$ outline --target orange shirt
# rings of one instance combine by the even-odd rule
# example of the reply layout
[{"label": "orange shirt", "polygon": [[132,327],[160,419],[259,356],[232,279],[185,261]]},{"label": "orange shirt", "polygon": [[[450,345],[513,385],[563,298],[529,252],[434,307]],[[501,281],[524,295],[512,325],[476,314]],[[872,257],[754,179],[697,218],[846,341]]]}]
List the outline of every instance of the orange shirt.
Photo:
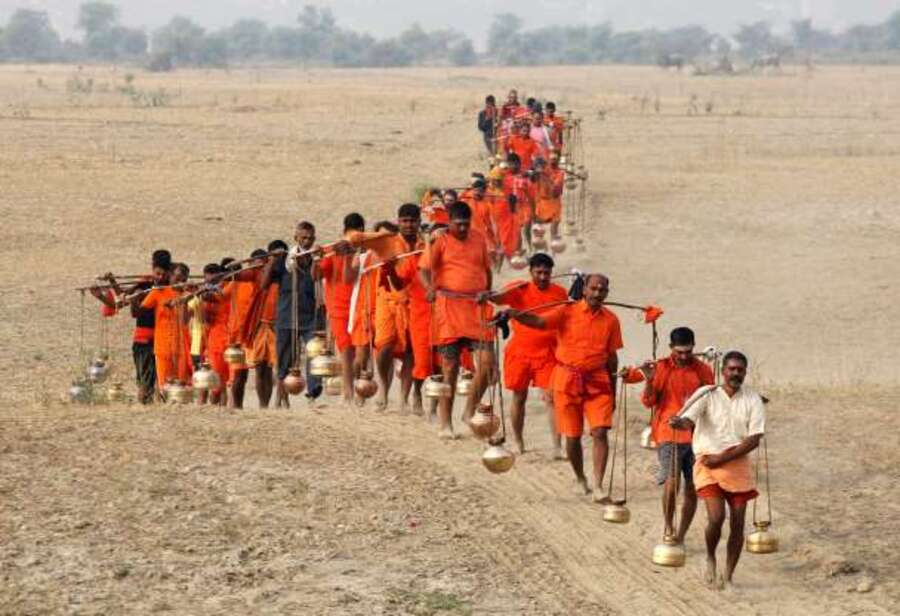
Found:
[{"label": "orange shirt", "polygon": [[[557,301],[563,301],[567,299],[567,290],[557,284],[551,283],[547,289],[541,290],[531,281],[523,285],[521,280],[510,284],[508,289],[495,298],[494,303],[506,305],[518,310],[526,310]],[[506,347],[506,352],[520,354],[527,357],[543,357],[554,353],[557,341],[557,333],[553,330],[542,330],[528,327],[516,321],[512,321],[513,335]],[[539,315],[544,311],[536,311]]]},{"label": "orange shirt", "polygon": [[620,323],[617,316],[604,306],[597,312],[592,311],[585,299],[577,302],[554,309],[544,316],[548,329],[556,330],[557,336],[556,359],[561,364],[584,372],[603,371],[610,357],[623,347]]},{"label": "orange shirt", "polygon": [[550,128],[550,137],[555,149],[560,151],[562,144],[562,138],[565,127],[565,123],[564,119],[558,116],[544,115],[544,124]]},{"label": "orange shirt", "polygon": [[230,281],[223,286],[223,300],[229,303],[230,308],[229,313],[228,332],[229,342],[250,343],[241,339],[241,331],[257,289],[256,283],[247,281]]},{"label": "orange shirt", "polygon": [[481,233],[487,240],[489,249],[493,251],[497,244],[496,236],[491,209],[492,205],[490,200],[484,195],[478,199],[474,193],[464,200],[470,207],[472,211],[471,228]]},{"label": "orange shirt", "polygon": [[279,292],[279,285],[275,283],[271,283],[265,291],[266,295],[264,302],[261,318],[262,321],[267,323],[274,324],[276,317]]},{"label": "orange shirt", "polygon": [[[154,336],[154,354],[158,356],[169,357],[178,352],[177,339],[179,331],[183,336],[188,326],[178,322],[179,310],[175,307],[170,308],[165,305],[167,301],[177,299],[181,292],[170,287],[153,288],[141,303],[141,308],[154,310],[155,323]],[[180,343],[184,345],[184,340]]]},{"label": "orange shirt", "polygon": [[651,390],[645,389],[642,398],[642,403],[653,412],[651,423],[654,441],[658,443],[667,442],[690,443],[692,439],[691,430],[673,430],[668,424],[668,420],[679,412],[688,398],[700,387],[714,383],[714,375],[709,366],[695,358],[687,365],[682,367],[676,365],[671,356],[657,362]]},{"label": "orange shirt", "polygon": [[334,254],[321,259],[318,266],[325,283],[325,299],[326,307],[330,314],[334,316],[347,317],[349,314],[353,285],[345,282],[344,272],[346,260],[352,259],[353,255],[340,255]]},{"label": "orange shirt", "polygon": [[521,162],[521,169],[526,170],[532,168],[532,158],[538,153],[539,147],[537,143],[528,136],[523,136],[515,133],[508,140],[506,146],[508,152],[516,153]]},{"label": "orange shirt", "polygon": [[203,301],[203,307],[207,324],[209,341],[227,341],[228,327],[230,311],[230,303],[221,297],[216,299],[208,300]]},{"label": "orange shirt", "polygon": [[470,228],[467,238],[459,241],[448,232],[440,234],[426,249],[419,263],[419,269],[431,271],[434,288],[464,293],[475,293],[486,290],[488,286],[488,277],[487,272],[491,266],[487,242],[483,234]]},{"label": "orange shirt", "polygon": [[540,177],[537,184],[537,191],[538,199],[558,201],[561,197],[563,189],[564,177],[564,173],[562,169],[555,169],[548,167]]}]

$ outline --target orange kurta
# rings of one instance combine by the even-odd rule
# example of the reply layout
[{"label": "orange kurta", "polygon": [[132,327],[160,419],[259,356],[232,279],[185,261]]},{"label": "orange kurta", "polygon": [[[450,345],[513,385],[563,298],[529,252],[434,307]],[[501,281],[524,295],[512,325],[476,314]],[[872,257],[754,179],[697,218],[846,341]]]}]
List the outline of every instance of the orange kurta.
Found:
[{"label": "orange kurta", "polygon": [[[375,323],[375,347],[380,349],[388,345],[393,346],[395,356],[402,357],[406,352],[410,334],[410,284],[399,290],[393,288],[384,269],[380,269],[376,294]],[[403,236],[396,236],[396,246],[397,254],[423,249],[425,244],[420,239],[412,250]],[[404,257],[403,261],[412,261],[414,256]],[[395,269],[402,267],[397,262]]]},{"label": "orange kurta", "polygon": [[507,198],[507,193],[501,190],[488,190],[487,197],[490,204],[490,211],[497,230],[497,237],[505,255],[510,258],[519,251],[521,231],[514,212],[510,208]]},{"label": "orange kurta", "polygon": [[669,419],[679,413],[685,402],[700,386],[714,384],[714,375],[709,366],[694,357],[687,366],[681,367],[677,366],[673,358],[667,357],[657,362],[651,389],[645,390],[642,396],[642,403],[652,411],[651,424],[653,439],[656,443],[670,442],[687,443],[692,442],[692,433],[688,430],[673,430],[668,424]]},{"label": "orange kurta", "polygon": [[485,236],[488,244],[489,251],[494,252],[498,245],[497,235],[492,213],[492,202],[484,194],[480,199],[473,193],[463,200],[469,205],[472,212],[471,227]]},{"label": "orange kurta", "polygon": [[185,306],[167,307],[165,303],[176,300],[180,296],[180,292],[169,287],[151,289],[141,304],[141,308],[154,310],[155,323],[154,336],[154,350],[157,372],[157,379],[160,390],[168,380],[174,378],[186,383],[190,381],[191,372],[189,327],[179,319]]},{"label": "orange kurta", "polygon": [[514,134],[507,140],[506,145],[507,151],[515,153],[521,161],[521,170],[526,170],[532,168],[533,159],[539,151],[539,145],[529,136],[523,136],[519,134]]},{"label": "orange kurta", "polygon": [[433,285],[437,293],[434,310],[435,324],[434,343],[440,345],[449,344],[463,338],[474,340],[492,340],[493,330],[484,325],[491,318],[490,306],[477,304],[475,297],[477,293],[488,290],[488,278],[491,265],[487,242],[481,233],[471,229],[465,240],[456,239],[449,232],[441,234],[428,246],[419,263],[419,269],[431,271]]},{"label": "orange kurta", "polygon": [[[554,330],[541,330],[528,327],[513,320],[512,324],[513,336],[504,348],[504,384],[506,388],[515,391],[520,391],[532,384],[543,389],[549,389],[551,382],[552,373],[556,363],[555,354],[557,335]],[[567,290],[553,282],[545,289],[541,290],[532,282],[517,281],[510,284],[507,289],[494,299],[494,303],[506,305],[518,310],[528,310],[567,299]],[[535,314],[542,314],[540,308]],[[543,311],[553,309],[549,307]]]},{"label": "orange kurta", "polygon": [[541,222],[557,222],[561,221],[562,205],[561,198],[563,189],[564,173],[562,169],[548,167],[541,175],[537,183],[537,199],[535,213],[536,219]]},{"label": "orange kurta", "polygon": [[379,269],[363,272],[363,268],[372,266],[379,262],[371,251],[366,253],[367,257],[362,263],[360,270],[355,308],[352,312],[351,338],[353,346],[367,346],[374,343],[375,329],[376,294],[377,290]]},{"label": "orange kurta", "polygon": [[349,314],[353,285],[347,282],[344,275],[345,260],[352,259],[352,255],[339,255],[335,254],[324,258],[319,263],[319,269],[325,282],[325,302],[330,328],[338,351],[342,351],[351,346],[352,342],[348,329]]},{"label": "orange kurta", "polygon": [[544,115],[544,123],[549,129],[551,141],[553,144],[555,150],[559,151],[562,147],[563,135],[565,128],[565,121],[561,117],[554,115]]},{"label": "orange kurta", "polygon": [[220,298],[215,300],[204,301],[204,309],[208,330],[206,357],[212,369],[219,375],[222,386],[214,391],[220,392],[229,379],[230,373],[229,367],[223,356],[228,344],[228,328],[230,308],[230,303]]},{"label": "orange kurta", "polygon": [[617,316],[605,307],[596,312],[592,311],[585,299],[553,310],[545,316],[547,328],[557,330],[557,345],[555,353],[557,365],[553,372],[552,385],[557,426],[561,434],[575,438],[582,434],[585,417],[591,429],[611,427],[612,422],[614,393],[607,368],[608,360],[623,346],[620,325]]},{"label": "orange kurta", "polygon": [[396,267],[397,276],[407,284],[404,288],[408,291],[410,317],[409,322],[409,335],[413,353],[413,368],[412,375],[414,379],[422,380],[434,373],[435,364],[432,347],[432,321],[431,317],[432,307],[426,300],[426,291],[418,275],[421,254],[399,261]]}]

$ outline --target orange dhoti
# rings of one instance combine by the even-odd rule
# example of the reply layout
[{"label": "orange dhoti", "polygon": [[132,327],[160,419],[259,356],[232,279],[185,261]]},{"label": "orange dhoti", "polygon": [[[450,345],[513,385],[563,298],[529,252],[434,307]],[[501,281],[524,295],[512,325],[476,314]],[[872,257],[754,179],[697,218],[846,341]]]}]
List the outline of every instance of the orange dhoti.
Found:
[{"label": "orange dhoti", "polygon": [[183,353],[170,353],[156,354],[155,356],[158,386],[161,392],[167,382],[171,379],[176,379],[185,384],[191,383],[192,368],[190,360],[189,347]]},{"label": "orange dhoti", "polygon": [[562,206],[561,199],[538,199],[535,216],[537,222],[548,223],[552,222],[557,223],[561,221]]},{"label": "orange dhoti", "polygon": [[551,380],[557,431],[567,437],[577,438],[583,434],[583,425],[586,418],[590,430],[611,427],[614,410],[614,399],[608,372],[604,369],[584,371],[559,364],[554,368]]},{"label": "orange dhoti", "polygon": [[434,340],[436,345],[451,344],[461,339],[466,339],[474,341],[493,341],[494,335],[493,328],[486,323],[493,317],[493,308],[487,304],[478,304],[474,298],[449,296],[439,290],[435,301],[434,320]]},{"label": "orange dhoti", "polygon": [[379,350],[389,345],[393,347],[394,355],[399,358],[405,355],[410,334],[409,313],[409,301],[405,293],[380,291],[377,296],[375,314],[375,347]]},{"label": "orange dhoti", "polygon": [[758,496],[749,455],[744,455],[729,461],[715,468],[710,468],[702,464],[704,456],[700,454],[695,461],[693,472],[694,482],[698,495],[702,498],[720,497],[728,501],[733,507],[742,505]]},{"label": "orange dhoti", "polygon": [[250,345],[246,349],[246,363],[249,368],[254,368],[261,364],[266,364],[271,367],[275,367],[277,363],[277,358],[276,339],[273,324],[262,320],[257,328]]},{"label": "orange dhoti", "polygon": [[512,391],[526,391],[530,385],[546,390],[550,388],[553,373],[556,363],[552,348],[545,353],[540,354],[517,351],[512,345],[508,345],[504,351],[503,375],[504,387]]},{"label": "orange dhoti", "polygon": [[230,371],[229,366],[224,357],[224,353],[228,345],[227,332],[224,328],[218,329],[215,328],[210,330],[207,342],[206,354],[206,358],[211,367],[218,375],[221,383],[220,387],[213,390],[214,393],[221,393],[224,386],[230,380]]}]

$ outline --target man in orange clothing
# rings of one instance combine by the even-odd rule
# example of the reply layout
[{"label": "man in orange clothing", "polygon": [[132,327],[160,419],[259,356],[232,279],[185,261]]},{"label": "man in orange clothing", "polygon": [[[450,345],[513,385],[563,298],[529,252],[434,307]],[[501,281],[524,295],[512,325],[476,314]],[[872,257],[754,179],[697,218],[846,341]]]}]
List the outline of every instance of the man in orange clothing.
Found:
[{"label": "man in orange clothing", "polygon": [[[539,330],[513,323],[513,336],[504,349],[503,375],[505,387],[513,392],[512,421],[516,443],[520,454],[525,452],[523,433],[528,388],[532,385],[543,390],[545,403],[551,401],[550,389],[551,378],[555,365],[556,332]],[[492,297],[492,302],[499,305],[506,305],[518,310],[528,310],[567,300],[567,293],[564,288],[551,282],[554,262],[550,256],[537,252],[529,261],[531,282],[516,281],[507,286],[505,290]],[[552,408],[548,413],[555,459],[561,458],[560,437],[556,431],[553,413]]]},{"label": "man in orange clothing", "polygon": [[[382,384],[380,405],[383,409],[388,403],[388,394],[393,378],[393,363],[398,357],[401,361],[401,403],[403,412],[407,411],[409,395],[413,385],[414,354],[411,342],[410,305],[410,289],[399,275],[395,261],[388,261],[380,270],[380,274],[376,300],[375,331],[376,367]],[[397,223],[399,234],[396,239],[398,254],[412,253],[424,249],[424,243],[419,234],[421,220],[419,207],[411,203],[400,205]],[[421,379],[417,381],[415,397],[417,406],[421,409]],[[410,255],[400,260],[411,261],[416,255]]]},{"label": "man in orange clothing", "polygon": [[172,285],[161,285],[153,288],[144,298],[140,305],[141,311],[153,311],[155,323],[154,336],[154,352],[156,364],[157,386],[160,393],[164,392],[164,387],[168,382],[177,380],[184,384],[188,383],[191,375],[189,345],[184,306],[176,302],[182,291],[173,285],[181,285],[186,282],[188,275],[186,267],[182,264],[173,264],[170,279],[169,272],[163,269],[161,265],[154,265],[153,273],[155,281],[170,281]]},{"label": "man in orange clothing", "polygon": [[[254,322],[245,324],[244,329],[248,334],[247,366],[255,371],[255,382],[260,408],[268,408],[274,388],[274,372],[278,358],[276,342],[275,323],[279,294],[279,283],[270,276],[263,280],[263,269],[254,270],[253,277],[257,296],[253,301],[262,303],[246,317]],[[288,246],[281,240],[273,240],[267,247],[267,255],[279,252],[287,254]],[[286,406],[287,399],[280,391],[275,401],[277,407]]]},{"label": "man in orange clothing", "polygon": [[484,178],[480,177],[473,180],[471,191],[470,189],[462,200],[468,204],[472,211],[472,217],[471,228],[485,236],[492,258],[496,255],[500,249],[492,213],[492,203],[486,194],[487,185]]},{"label": "man in orange clothing", "polygon": [[544,122],[550,132],[550,137],[553,144],[553,149],[557,152],[561,152],[563,144],[563,137],[565,129],[565,120],[556,115],[556,106],[554,102],[548,101],[545,106]]},{"label": "man in orange clothing", "polygon": [[[349,324],[351,298],[356,280],[356,273],[353,269],[353,250],[347,242],[342,242],[340,250],[319,260],[316,274],[325,281],[325,304],[330,329],[342,365],[343,387],[343,394],[346,402],[353,402],[354,360],[355,354]],[[346,239],[352,233],[365,231],[365,220],[359,213],[353,213],[346,215],[343,222],[344,236]]]},{"label": "man in orange clothing", "polygon": [[510,317],[532,327],[555,330],[557,335],[556,357],[557,363],[552,376],[552,386],[557,429],[566,439],[567,454],[581,490],[586,494],[592,492],[583,471],[583,457],[581,439],[586,418],[592,440],[594,476],[594,501],[602,504],[611,502],[609,497],[600,494],[608,456],[607,433],[611,426],[615,406],[616,376],[618,369],[618,350],[623,347],[620,324],[616,315],[602,305],[609,293],[609,279],[601,274],[590,274],[585,277],[583,299],[553,310],[542,316],[513,309],[508,312]]},{"label": "man in orange clothing", "polygon": [[208,288],[201,292],[201,309],[207,331],[207,342],[205,350],[206,359],[212,369],[219,376],[220,386],[209,392],[209,400],[211,404],[224,406],[226,402],[225,390],[230,376],[229,367],[224,357],[224,353],[228,345],[228,327],[230,307],[230,303],[224,300],[221,286],[216,282],[225,270],[220,264],[212,263],[204,267],[204,277]]},{"label": "man in orange clothing", "polygon": [[506,144],[507,155],[512,154],[516,154],[523,170],[531,170],[533,160],[539,153],[539,146],[530,135],[530,126],[526,121],[517,126],[513,135],[511,135]]},{"label": "man in orange clothing", "polygon": [[[245,339],[244,333],[247,320],[257,289],[255,272],[248,271],[236,276],[223,286],[223,299],[230,304],[229,315],[228,332],[229,344],[239,344],[244,347],[245,359],[250,353],[249,347],[252,341]],[[229,395],[228,404],[229,408],[236,409],[242,409],[248,373],[247,363],[230,366],[230,376],[228,386]],[[251,253],[251,257],[261,259],[265,254],[265,250],[257,249]],[[233,263],[228,267],[234,267]]]},{"label": "man in orange clothing", "polygon": [[[677,327],[670,332],[671,355],[657,362],[648,361],[640,366],[640,373],[646,381],[641,403],[651,411],[652,438],[658,445],[657,451],[660,468],[657,477],[658,485],[664,485],[662,500],[666,534],[681,544],[692,522],[697,506],[697,497],[693,482],[694,455],[691,444],[692,435],[690,430],[674,430],[669,424],[669,419],[676,416],[686,401],[701,386],[714,384],[714,377],[711,368],[694,356],[693,351],[695,342],[694,333],[689,327]],[[677,533],[673,526],[676,495],[676,472],[680,472],[684,479],[684,499]],[[672,455],[676,457],[677,469],[672,469]]]},{"label": "man in orange clothing", "polygon": [[[478,359],[473,391],[468,398],[463,418],[466,422],[473,416],[475,405],[481,398],[487,386],[494,365],[493,330],[485,325],[490,316],[489,307],[484,304],[492,285],[491,262],[486,239],[479,233],[471,229],[471,209],[464,202],[455,202],[449,210],[450,222],[447,232],[441,234],[428,245],[419,265],[419,274],[429,302],[434,304],[433,341],[440,355],[444,380],[455,391],[462,350],[468,349],[477,354]],[[453,397],[440,399],[439,406],[440,437],[447,439],[456,438],[452,426],[452,409]]]},{"label": "man in orange clothing", "polygon": [[537,177],[535,218],[538,223],[551,225],[551,238],[558,238],[562,211],[562,196],[565,177],[564,171],[559,166],[559,156],[556,152],[552,152],[549,157],[549,165],[541,166]]},{"label": "man in orange clothing", "polygon": [[517,198],[512,194],[508,192],[505,182],[505,175],[502,169],[495,167],[489,174],[490,184],[486,193],[486,198],[490,203],[491,215],[497,234],[498,248],[506,258],[510,258],[518,252],[520,247],[521,236],[516,217]]}]

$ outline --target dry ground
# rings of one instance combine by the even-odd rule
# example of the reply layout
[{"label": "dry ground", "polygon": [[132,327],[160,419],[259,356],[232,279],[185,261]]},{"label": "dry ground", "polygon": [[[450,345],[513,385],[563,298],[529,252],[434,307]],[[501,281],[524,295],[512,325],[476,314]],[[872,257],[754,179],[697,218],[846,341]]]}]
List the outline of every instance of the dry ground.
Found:
[{"label": "dry ground", "polygon": [[[900,134],[900,70],[885,68],[827,68],[748,78],[696,78],[644,68],[181,72],[164,76],[136,73],[134,88],[171,94],[163,108],[136,107],[122,92],[126,70],[87,66],[80,75],[95,80],[91,94],[66,91],[73,67],[0,67],[0,254],[5,264],[0,285],[0,402],[0,613],[537,613],[715,614],[770,614],[896,614],[900,597],[898,457],[898,334],[895,326]],[[319,224],[321,238],[336,237],[341,214],[356,208],[372,219],[387,216],[422,183],[458,184],[482,164],[472,115],[486,91],[500,95],[512,85],[583,115],[594,214],[587,255],[565,254],[561,263],[609,272],[616,299],[664,305],[664,330],[682,322],[696,327],[701,343],[744,348],[753,358],[755,384],[771,393],[770,424],[776,522],[784,547],[777,556],[744,558],[735,595],[708,592],[700,585],[701,523],[689,535],[689,565],[681,571],[655,570],[648,555],[660,532],[650,453],[633,454],[630,468],[632,523],[618,528],[602,523],[599,511],[572,496],[568,468],[548,460],[540,408],[533,408],[529,439],[537,447],[506,476],[492,478],[480,469],[474,441],[438,445],[428,425],[415,418],[340,408],[224,414],[218,411],[61,406],[56,400],[78,368],[80,302],[71,288],[106,269],[144,271],[150,250],[164,245],[195,268],[226,255],[242,256],[308,217]],[[626,362],[649,354],[649,335],[641,325],[625,317]],[[121,377],[127,381],[129,323],[123,319],[112,328]],[[93,348],[98,324],[91,310],[84,337]],[[635,438],[642,419],[634,416],[628,431]]]}]

